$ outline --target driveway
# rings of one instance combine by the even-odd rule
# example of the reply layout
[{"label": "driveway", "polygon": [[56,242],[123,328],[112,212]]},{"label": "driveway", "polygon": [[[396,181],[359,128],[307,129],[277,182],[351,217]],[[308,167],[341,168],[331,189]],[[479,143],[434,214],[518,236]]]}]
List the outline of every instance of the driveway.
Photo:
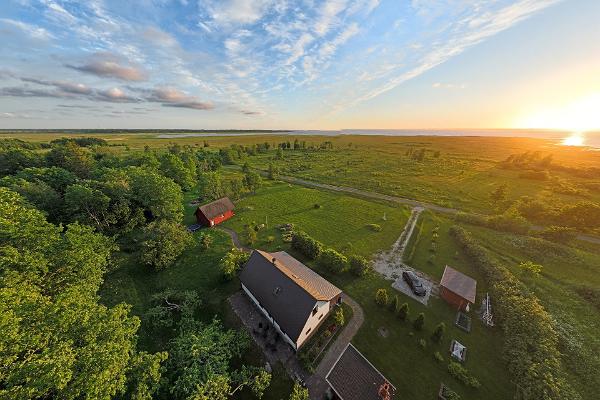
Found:
[{"label": "driveway", "polygon": [[[430,295],[437,286],[437,284],[426,278],[424,278],[422,274],[419,273],[422,284],[426,291],[425,296],[419,296],[415,295],[410,287],[402,278],[400,273],[400,277],[393,282],[392,287],[397,290],[417,301],[427,306]],[[417,273],[419,272],[409,267],[404,266],[406,267],[402,270],[410,270]]]}]

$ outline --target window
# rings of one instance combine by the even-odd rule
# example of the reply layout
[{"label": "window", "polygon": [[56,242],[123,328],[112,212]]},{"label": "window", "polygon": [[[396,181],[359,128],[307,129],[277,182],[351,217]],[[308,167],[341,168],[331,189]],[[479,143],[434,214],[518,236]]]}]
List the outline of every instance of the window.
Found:
[{"label": "window", "polygon": [[316,315],[316,314],[318,310],[318,306],[314,306],[316,307],[312,310],[312,316]]},{"label": "window", "polygon": [[306,332],[307,336],[309,334],[312,328],[309,328]]},{"label": "window", "polygon": [[323,316],[323,314],[321,314],[318,318],[320,321]]}]

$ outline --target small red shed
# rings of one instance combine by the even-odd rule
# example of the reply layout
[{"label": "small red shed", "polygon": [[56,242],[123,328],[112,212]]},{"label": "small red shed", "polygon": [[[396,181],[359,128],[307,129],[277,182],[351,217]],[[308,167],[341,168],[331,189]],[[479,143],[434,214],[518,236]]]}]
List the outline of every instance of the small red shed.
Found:
[{"label": "small red shed", "polygon": [[476,280],[446,265],[440,284],[440,296],[450,304],[456,306],[459,310],[464,310],[467,306],[475,303],[476,293]]},{"label": "small red shed", "polygon": [[225,197],[198,207],[195,214],[198,224],[210,227],[214,226],[234,216],[234,205],[229,198]]}]

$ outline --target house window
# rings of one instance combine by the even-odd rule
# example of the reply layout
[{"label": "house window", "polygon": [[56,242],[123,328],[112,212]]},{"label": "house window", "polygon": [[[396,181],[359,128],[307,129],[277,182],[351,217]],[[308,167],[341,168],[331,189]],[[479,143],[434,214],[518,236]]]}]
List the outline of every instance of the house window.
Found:
[{"label": "house window", "polygon": [[306,335],[308,335],[310,332],[312,328],[310,328],[306,331]]},{"label": "house window", "polygon": [[316,315],[318,308],[318,306],[314,306],[316,307],[312,310],[312,316]]}]

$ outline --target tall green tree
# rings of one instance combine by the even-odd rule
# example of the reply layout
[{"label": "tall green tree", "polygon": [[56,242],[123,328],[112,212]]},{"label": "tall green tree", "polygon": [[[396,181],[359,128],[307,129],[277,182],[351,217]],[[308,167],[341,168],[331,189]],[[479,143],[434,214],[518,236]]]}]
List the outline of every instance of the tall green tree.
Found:
[{"label": "tall green tree", "polygon": [[126,172],[131,190],[132,199],[137,206],[143,210],[147,220],[164,219],[177,222],[181,221],[183,217],[183,196],[181,188],[172,180],[159,174],[157,171],[138,167],[129,167]]},{"label": "tall green tree", "polygon": [[0,188],[0,322],[0,367],[0,398],[15,399],[49,398],[76,399],[86,398],[109,399],[126,392],[136,356],[135,345],[139,319],[129,315],[129,307],[123,304],[110,308],[99,304],[97,294],[112,251],[116,248],[111,239],[93,232],[91,228],[76,224],[67,225],[66,231],[47,222],[41,212],[32,208],[17,194],[5,188]]},{"label": "tall green tree", "polygon": [[158,270],[164,269],[172,265],[188,246],[192,243],[193,239],[192,235],[180,224],[164,220],[159,220],[151,223],[144,227],[143,231],[144,235],[144,240],[142,244],[141,260],[146,264],[151,266]]}]

